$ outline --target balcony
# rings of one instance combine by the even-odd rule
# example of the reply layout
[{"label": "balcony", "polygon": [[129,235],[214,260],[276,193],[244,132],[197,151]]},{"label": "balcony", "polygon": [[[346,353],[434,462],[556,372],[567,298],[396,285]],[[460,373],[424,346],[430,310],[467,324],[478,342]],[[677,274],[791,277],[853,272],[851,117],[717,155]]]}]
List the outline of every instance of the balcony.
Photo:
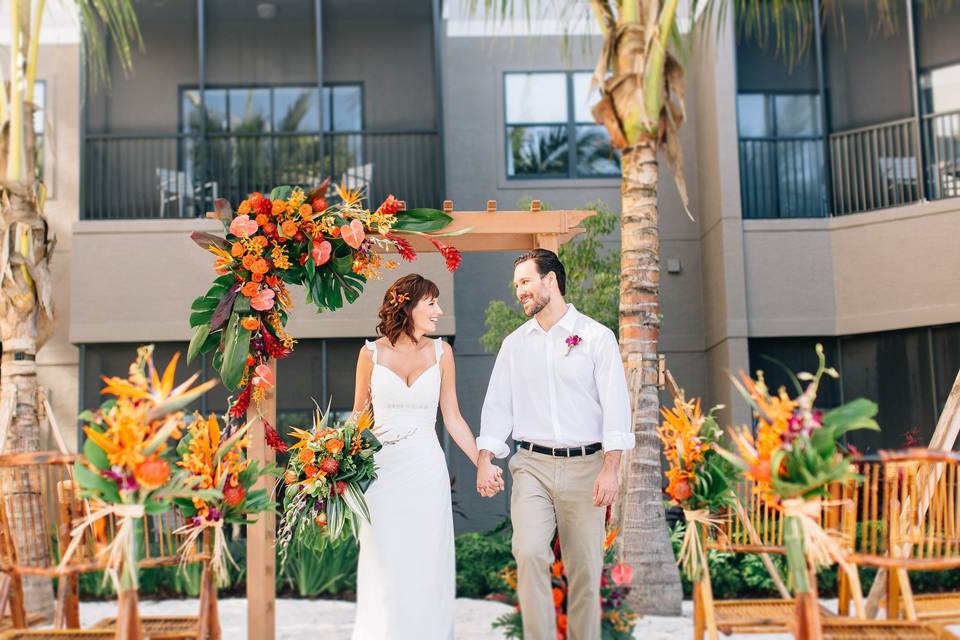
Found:
[{"label": "balcony", "polygon": [[955,35],[960,26],[960,11],[953,7],[920,8],[919,3],[901,3],[891,8],[891,23],[881,27],[878,17],[867,5],[840,3],[841,20],[825,20],[819,38],[814,38],[806,54],[788,62],[772,43],[759,43],[756,36],[746,36],[737,46],[739,152],[742,211],[743,218],[784,218],[838,216],[902,206],[924,201],[960,197],[960,60],[957,56]]},{"label": "balcony", "polygon": [[437,206],[441,201],[442,152],[438,132],[431,130],[360,131],[340,132],[216,133],[201,137],[189,134],[89,134],[85,137],[83,191],[81,218],[86,220],[119,219],[192,218],[211,210],[215,198],[225,198],[235,205],[253,191],[267,191],[279,184],[317,185],[328,176],[351,187],[365,189],[372,203],[381,201],[389,192],[408,202],[408,206]]},{"label": "balcony", "polygon": [[919,119],[905,118],[870,126],[831,133],[825,139],[818,135],[773,137],[742,137],[739,143],[742,209],[744,218],[795,217],[815,217],[850,214],[906,205],[920,201],[960,197],[960,110],[926,115]]}]

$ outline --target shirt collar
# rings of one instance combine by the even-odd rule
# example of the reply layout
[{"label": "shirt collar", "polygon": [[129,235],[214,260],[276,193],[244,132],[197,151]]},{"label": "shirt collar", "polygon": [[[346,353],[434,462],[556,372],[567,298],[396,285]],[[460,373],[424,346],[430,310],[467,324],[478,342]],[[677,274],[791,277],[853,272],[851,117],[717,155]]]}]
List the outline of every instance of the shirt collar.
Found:
[{"label": "shirt collar", "polygon": [[[557,323],[555,326],[559,326],[571,333],[573,332],[580,314],[573,305],[568,303],[567,306],[567,311]],[[532,317],[526,324],[526,333],[533,333],[538,331],[543,332],[542,328],[536,318]]]}]

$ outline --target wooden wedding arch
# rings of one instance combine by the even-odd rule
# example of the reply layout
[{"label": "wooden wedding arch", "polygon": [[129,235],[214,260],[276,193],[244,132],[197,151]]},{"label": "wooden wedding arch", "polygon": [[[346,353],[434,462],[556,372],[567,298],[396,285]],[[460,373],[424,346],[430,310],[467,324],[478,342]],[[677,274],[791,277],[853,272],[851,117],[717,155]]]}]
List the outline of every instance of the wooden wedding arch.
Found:
[{"label": "wooden wedding arch", "polygon": [[[455,211],[452,200],[443,202],[443,210],[453,217],[453,221],[443,229],[444,234],[463,232],[444,240],[463,252],[523,251],[535,248],[544,248],[554,251],[584,230],[579,224],[595,212],[587,210],[562,210],[542,211],[539,200],[533,200],[528,211],[498,211],[496,201],[489,200],[485,211]],[[260,514],[256,523],[247,526],[247,636],[249,640],[273,640],[275,636],[275,550],[276,520],[274,512]],[[255,410],[248,413],[252,441],[248,451],[251,459],[267,462],[274,460],[274,451],[266,444],[263,419],[276,426],[276,390],[269,393],[261,406],[262,419]],[[420,253],[438,252],[436,247],[425,238],[409,236],[412,245]],[[272,492],[271,478],[265,477],[260,480],[262,487]],[[276,361],[270,361],[276,381]]]}]

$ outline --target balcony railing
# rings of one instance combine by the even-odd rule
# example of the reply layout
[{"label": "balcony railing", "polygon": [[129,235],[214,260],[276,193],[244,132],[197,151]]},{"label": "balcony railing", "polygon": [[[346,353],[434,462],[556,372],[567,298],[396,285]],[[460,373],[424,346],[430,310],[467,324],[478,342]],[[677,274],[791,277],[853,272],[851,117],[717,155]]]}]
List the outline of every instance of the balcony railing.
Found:
[{"label": "balcony railing", "polygon": [[842,215],[905,205],[925,199],[929,200],[960,197],[960,111],[926,115],[920,121],[910,118],[829,134],[827,142],[828,152],[827,167],[830,183],[829,195],[823,182],[824,169],[823,142],[820,137],[778,138],[745,138],[740,141],[741,194],[744,218],[819,217],[829,214]]},{"label": "balcony railing", "polygon": [[216,133],[202,137],[186,134],[152,135],[88,134],[84,142],[82,219],[180,218],[201,216],[212,208],[214,198],[225,197],[234,205],[253,191],[266,191],[279,184],[317,185],[328,176],[351,187],[363,187],[374,205],[391,192],[411,206],[437,206],[441,200],[442,152],[437,131],[421,131],[369,131],[309,133]]},{"label": "balcony railing", "polygon": [[742,139],[740,143],[741,190],[743,218],[790,217],[808,217],[814,215],[824,215],[821,170],[823,162],[823,145],[820,137],[803,136],[771,138],[763,137]]}]

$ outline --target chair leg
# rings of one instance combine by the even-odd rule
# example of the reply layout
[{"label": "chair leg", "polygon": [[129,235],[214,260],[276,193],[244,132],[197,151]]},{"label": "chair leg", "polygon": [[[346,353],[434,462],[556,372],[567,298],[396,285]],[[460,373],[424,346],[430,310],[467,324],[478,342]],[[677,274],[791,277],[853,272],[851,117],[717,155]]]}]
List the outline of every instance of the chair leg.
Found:
[{"label": "chair leg", "polygon": [[900,619],[900,608],[899,587],[898,572],[895,570],[887,570],[887,583],[886,606],[887,619],[892,620]]},{"label": "chair leg", "polygon": [[15,574],[10,577],[10,594],[9,598],[13,628],[19,629],[23,629],[27,628],[27,623],[22,580],[21,575]]},{"label": "chair leg", "polygon": [[849,616],[851,594],[849,581],[845,572],[838,569],[838,615],[844,617]]},{"label": "chair leg", "polygon": [[701,581],[695,581],[693,584],[693,640],[703,640],[705,627],[704,620],[704,603],[702,593]]}]

